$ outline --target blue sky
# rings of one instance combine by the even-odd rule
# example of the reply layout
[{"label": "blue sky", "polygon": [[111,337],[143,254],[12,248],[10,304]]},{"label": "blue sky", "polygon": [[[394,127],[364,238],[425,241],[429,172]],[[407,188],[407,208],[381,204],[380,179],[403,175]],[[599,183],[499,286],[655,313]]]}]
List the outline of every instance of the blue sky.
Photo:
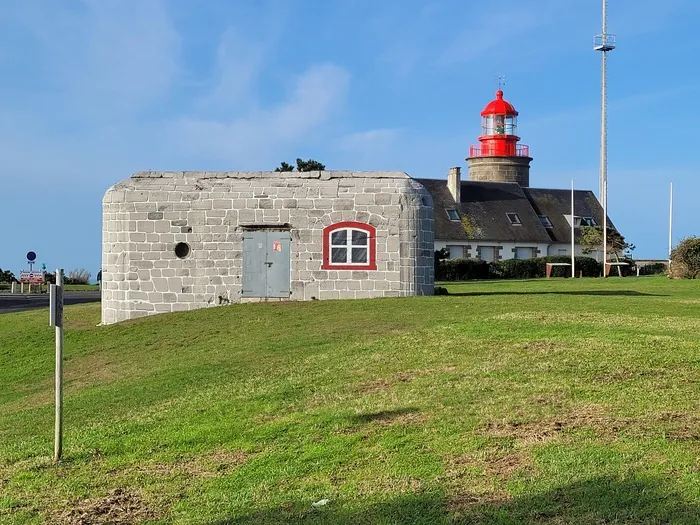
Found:
[{"label": "blue sky", "polygon": [[[0,221],[0,266],[17,272],[26,265],[23,255],[31,248],[49,268],[86,268],[95,274],[100,265],[101,197],[108,187],[138,170],[265,170],[298,157],[319,159],[330,169],[403,170],[415,177],[444,178],[450,166],[467,164],[464,159],[480,132],[480,110],[495,94],[498,74],[507,74],[506,98],[520,111],[519,134],[532,153],[531,186],[568,188],[573,177],[578,188],[598,189],[600,55],[592,50],[592,39],[601,29],[601,6],[598,0],[543,0],[484,2],[461,0],[249,0],[65,0],[58,2],[26,0],[0,3]],[[697,31],[700,3],[695,0],[609,0],[609,32],[617,34],[618,48],[609,55],[609,214],[642,258],[664,258],[667,250],[669,180],[676,187],[674,239],[700,233],[691,213],[699,190],[696,126],[700,112],[695,106],[700,90],[700,38]]]}]

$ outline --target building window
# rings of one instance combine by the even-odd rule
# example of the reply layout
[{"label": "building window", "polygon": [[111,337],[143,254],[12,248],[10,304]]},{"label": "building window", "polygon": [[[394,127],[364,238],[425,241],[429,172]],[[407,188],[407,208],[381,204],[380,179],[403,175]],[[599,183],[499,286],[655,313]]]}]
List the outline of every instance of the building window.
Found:
[{"label": "building window", "polygon": [[516,247],[513,251],[514,255],[513,259],[529,259],[535,257],[536,248],[527,247]]},{"label": "building window", "polygon": [[597,226],[597,223],[593,217],[585,217],[581,218],[581,225],[586,226],[592,227]]},{"label": "building window", "polygon": [[545,215],[540,215],[539,218],[542,224],[545,228],[553,228],[553,226],[549,218]]},{"label": "building window", "polygon": [[459,245],[447,245],[446,247],[449,253],[449,259],[457,259],[466,258],[466,247]]},{"label": "building window", "polygon": [[491,262],[495,261],[497,257],[497,248],[493,246],[479,246],[478,249],[479,259],[484,261]]},{"label": "building window", "polygon": [[376,270],[376,229],[368,224],[356,222],[341,222],[324,228],[323,233],[323,269]]},{"label": "building window", "polygon": [[567,255],[567,249],[560,249],[562,248],[558,249],[558,255]]},{"label": "building window", "polygon": [[522,225],[521,219],[517,213],[506,213],[507,217],[511,224],[512,225]]},{"label": "building window", "polygon": [[451,221],[459,221],[460,219],[458,212],[454,209],[447,209],[446,211],[448,216]]}]

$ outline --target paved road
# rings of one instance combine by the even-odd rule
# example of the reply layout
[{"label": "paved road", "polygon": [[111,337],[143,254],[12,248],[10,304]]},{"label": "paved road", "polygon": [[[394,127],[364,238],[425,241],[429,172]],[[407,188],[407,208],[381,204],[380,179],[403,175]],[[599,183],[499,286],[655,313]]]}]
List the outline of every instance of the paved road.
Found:
[{"label": "paved road", "polygon": [[[2,293],[0,296],[0,313],[19,312],[32,309],[43,308],[48,308],[49,302],[49,294],[8,294]],[[64,294],[64,304],[69,305],[100,301],[100,291],[66,291]]]}]

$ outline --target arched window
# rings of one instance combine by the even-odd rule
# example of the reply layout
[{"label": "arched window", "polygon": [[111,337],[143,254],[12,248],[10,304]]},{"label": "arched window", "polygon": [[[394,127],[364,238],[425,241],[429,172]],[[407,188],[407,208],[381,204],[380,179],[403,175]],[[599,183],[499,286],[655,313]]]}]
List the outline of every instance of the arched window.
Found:
[{"label": "arched window", "polygon": [[323,260],[322,269],[376,270],[376,229],[369,224],[347,221],[327,226],[323,231]]}]

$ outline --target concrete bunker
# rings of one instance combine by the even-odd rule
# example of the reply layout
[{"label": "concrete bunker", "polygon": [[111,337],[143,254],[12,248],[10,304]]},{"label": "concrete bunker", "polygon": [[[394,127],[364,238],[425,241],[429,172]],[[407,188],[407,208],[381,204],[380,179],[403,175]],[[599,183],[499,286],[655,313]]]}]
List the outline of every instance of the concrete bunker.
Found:
[{"label": "concrete bunker", "polygon": [[102,323],[107,324],[151,314],[250,301],[334,299],[432,295],[434,246],[433,209],[431,196],[420,183],[401,172],[369,172],[327,171],[319,172],[139,172],[109,189],[103,198]]}]

